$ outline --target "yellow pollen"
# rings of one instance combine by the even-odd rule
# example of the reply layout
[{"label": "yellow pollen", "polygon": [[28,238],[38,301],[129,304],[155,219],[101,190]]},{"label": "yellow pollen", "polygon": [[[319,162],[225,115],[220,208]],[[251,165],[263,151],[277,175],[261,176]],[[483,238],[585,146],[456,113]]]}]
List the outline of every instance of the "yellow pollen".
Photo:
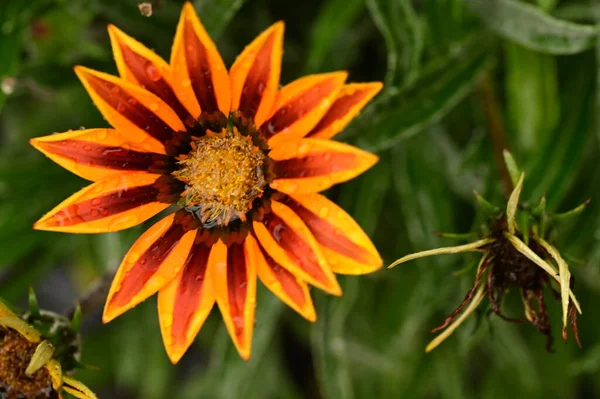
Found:
[{"label": "yellow pollen", "polygon": [[206,225],[226,225],[231,221],[238,219],[246,221],[246,215],[252,208],[252,204],[255,199],[261,197],[266,183],[263,168],[265,156],[261,150],[254,146],[250,137],[241,135],[235,128],[234,131],[215,133],[209,132],[192,143],[192,149],[190,153],[180,158],[180,170],[173,172],[174,176],[186,184],[187,188],[184,193],[186,206],[199,206],[201,221]]}]

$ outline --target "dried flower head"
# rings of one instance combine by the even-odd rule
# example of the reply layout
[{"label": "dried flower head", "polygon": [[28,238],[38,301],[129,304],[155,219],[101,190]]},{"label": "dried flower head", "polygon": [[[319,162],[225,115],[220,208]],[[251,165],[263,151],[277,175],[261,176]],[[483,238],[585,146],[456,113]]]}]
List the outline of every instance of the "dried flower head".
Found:
[{"label": "dried flower head", "polygon": [[66,392],[80,399],[93,399],[97,397],[85,385],[69,376],[79,364],[79,334],[80,313],[76,313],[72,322],[55,313],[39,310],[35,296],[31,291],[30,296],[30,311],[21,317],[12,312],[4,303],[0,302],[0,397],[8,399],[25,398],[62,398],[61,392]]},{"label": "dried flower head", "polygon": [[[546,349],[551,351],[553,340],[544,294],[545,287],[561,302],[563,323],[562,338],[567,341],[567,323],[570,322],[577,343],[581,346],[579,341],[576,316],[581,312],[581,308],[572,290],[573,280],[567,263],[556,248],[548,242],[548,237],[556,222],[579,213],[584,209],[588,202],[566,213],[550,215],[546,212],[545,198],[535,207],[519,202],[525,174],[519,171],[510,153],[505,150],[505,159],[515,186],[508,200],[505,212],[491,204],[475,192],[477,202],[489,217],[488,223],[480,234],[479,240],[463,245],[439,248],[407,255],[390,264],[390,268],[411,260],[436,255],[469,252],[481,252],[482,256],[478,264],[475,281],[462,302],[433,332],[443,331],[426,347],[426,351],[431,351],[452,334],[457,327],[475,310],[487,295],[492,312],[508,322],[528,322],[547,337]],[[507,316],[502,309],[502,301],[505,294],[511,289],[519,289],[524,307],[524,318]],[[461,235],[448,235],[456,237]]]}]

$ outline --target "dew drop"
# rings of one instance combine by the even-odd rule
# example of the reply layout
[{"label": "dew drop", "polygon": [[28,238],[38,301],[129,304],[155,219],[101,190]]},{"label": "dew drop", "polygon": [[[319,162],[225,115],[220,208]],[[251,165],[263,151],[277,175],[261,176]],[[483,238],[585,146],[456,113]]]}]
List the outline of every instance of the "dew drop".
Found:
[{"label": "dew drop", "polygon": [[136,105],[137,104],[137,100],[135,98],[131,97],[130,96],[127,100],[128,103],[132,105]]},{"label": "dew drop", "polygon": [[92,199],[91,203],[93,206],[97,206],[101,204],[101,200],[99,198],[96,198]]},{"label": "dew drop", "polygon": [[145,71],[147,76],[151,81],[155,82],[161,79],[161,75],[158,70],[153,64],[150,63],[146,66]]},{"label": "dew drop", "polygon": [[281,233],[285,228],[286,227],[282,224],[278,224],[274,227],[273,232],[273,236],[275,240],[279,243],[281,243],[282,239]]},{"label": "dew drop", "polygon": [[149,105],[149,106],[152,111],[157,111],[159,107],[158,103],[154,102]]},{"label": "dew drop", "polygon": [[182,85],[185,87],[187,87],[191,86],[191,80],[189,79],[185,79],[182,81]]},{"label": "dew drop", "polygon": [[82,148],[86,151],[91,151],[92,149],[93,148],[89,145],[86,145]]},{"label": "dew drop", "polygon": [[121,102],[119,102],[116,107],[116,110],[119,112],[123,112],[125,109],[125,105]]},{"label": "dew drop", "polygon": [[318,215],[322,218],[324,218],[328,216],[329,212],[329,208],[328,207],[324,207],[319,210]]},{"label": "dew drop", "polygon": [[235,326],[236,330],[236,334],[240,334],[243,328],[244,321],[242,317],[240,316],[235,316],[231,318]]},{"label": "dew drop", "polygon": [[110,92],[114,95],[118,95],[120,91],[119,87],[115,85],[113,85],[110,90]]},{"label": "dew drop", "polygon": [[269,121],[266,126],[269,133],[272,135],[276,133],[276,128],[273,122]]}]

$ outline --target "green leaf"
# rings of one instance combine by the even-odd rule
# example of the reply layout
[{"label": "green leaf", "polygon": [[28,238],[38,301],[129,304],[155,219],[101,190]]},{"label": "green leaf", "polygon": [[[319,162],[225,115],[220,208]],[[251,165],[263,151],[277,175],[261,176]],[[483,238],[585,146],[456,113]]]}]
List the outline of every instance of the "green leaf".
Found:
[{"label": "green leaf", "polygon": [[472,11],[479,16],[486,26],[505,38],[533,50],[551,54],[574,54],[592,47],[595,43],[600,30],[600,26],[587,26],[559,20],[547,14],[536,6],[515,0],[466,0]]},{"label": "green leaf", "polygon": [[246,0],[198,0],[194,2],[197,13],[201,16],[204,25],[207,31],[212,38],[215,39],[219,37],[244,3]]},{"label": "green leaf", "polygon": [[422,25],[410,2],[406,0],[367,0],[367,5],[374,21],[385,40],[387,49],[387,72],[385,81],[388,86],[404,83],[409,84],[415,80],[418,76],[424,43],[424,34]]},{"label": "green leaf", "polygon": [[518,144],[518,148],[528,151],[533,151],[540,138],[551,132],[559,122],[560,116],[560,107],[558,89],[557,63],[555,58],[551,56],[532,51],[517,44],[507,42],[504,48],[505,52],[507,107],[511,137],[510,142]]},{"label": "green leaf", "polygon": [[362,12],[364,8],[364,4],[363,0],[333,0],[325,3],[321,8],[312,28],[308,51],[309,56],[307,62],[305,70],[307,74],[321,71],[326,58],[332,51],[332,43],[339,39],[342,32],[347,31]]},{"label": "green leaf", "polygon": [[462,50],[452,54],[446,58],[437,60],[427,68],[410,90],[403,92],[390,94],[377,104],[377,109],[372,111],[375,115],[363,119],[369,121],[369,134],[364,134],[359,137],[358,142],[361,147],[374,151],[382,151],[417,133],[439,121],[463,99],[470,91],[473,84],[485,69],[488,64],[488,55],[490,42],[484,39],[483,41],[477,40],[463,46]]}]

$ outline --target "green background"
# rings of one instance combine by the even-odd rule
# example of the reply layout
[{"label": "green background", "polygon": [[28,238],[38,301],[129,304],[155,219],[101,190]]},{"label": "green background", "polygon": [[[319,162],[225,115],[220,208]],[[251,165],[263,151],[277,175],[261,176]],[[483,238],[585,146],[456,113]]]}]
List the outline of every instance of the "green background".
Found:
[{"label": "green background", "polygon": [[[323,0],[204,0],[193,2],[228,65],[257,34],[279,19],[286,22],[282,84],[302,75],[343,69],[350,71],[350,81],[385,81],[385,89],[338,138],[380,154],[381,162],[362,176],[327,193],[350,212],[371,236],[387,264],[407,253],[456,243],[433,234],[437,231],[469,232],[482,220],[474,205],[473,188],[501,206],[506,199],[493,143],[502,136],[527,176],[522,198],[537,201],[545,194],[551,211],[565,211],[592,197],[590,207],[573,222],[563,225],[554,242],[562,253],[585,260],[583,264],[570,263],[583,313],[579,320],[583,349],[560,340],[560,303],[548,301],[556,341],[553,355],[544,350],[545,338],[529,325],[508,324],[482,310],[430,355],[423,352],[432,328],[458,305],[473,280],[473,270],[456,276],[452,273],[476,261],[476,256],[460,255],[426,259],[361,277],[339,277],[345,295],[338,299],[313,290],[319,321],[309,324],[260,286],[251,361],[245,362],[236,354],[217,311],[213,312],[189,353],[176,367],[171,365],[162,348],[154,298],[107,325],[100,324],[100,308],[86,312],[83,327],[83,362],[99,369],[79,371],[78,376],[103,398],[543,398],[600,398],[600,324],[597,317],[600,289],[600,4],[593,0]],[[31,223],[86,183],[30,148],[28,138],[74,129],[107,126],[71,69],[77,64],[116,74],[105,25],[113,23],[168,59],[182,1],[157,0],[152,17],[142,17],[134,0],[9,0],[0,3],[0,259],[0,297],[14,305],[24,306],[28,286],[33,285],[43,308],[66,313],[85,289],[117,266],[130,245],[147,225],[122,232],[89,236],[32,231]],[[505,305],[509,315],[523,312],[517,292],[511,292]]]}]

